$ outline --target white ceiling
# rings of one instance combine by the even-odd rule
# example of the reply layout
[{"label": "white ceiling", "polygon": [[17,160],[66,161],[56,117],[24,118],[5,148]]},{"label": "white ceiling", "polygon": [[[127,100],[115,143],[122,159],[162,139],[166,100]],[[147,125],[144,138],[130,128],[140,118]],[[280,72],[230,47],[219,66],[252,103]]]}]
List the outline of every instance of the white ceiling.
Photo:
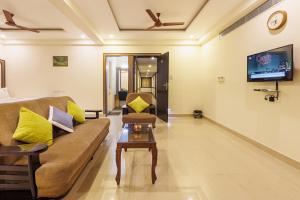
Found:
[{"label": "white ceiling", "polygon": [[157,73],[157,58],[153,58],[147,57],[149,58],[137,58],[137,65],[141,76],[151,77]]},{"label": "white ceiling", "polygon": [[[188,22],[201,6],[204,0],[129,0],[109,0],[113,9],[111,9],[107,0],[0,0],[0,8],[13,12],[15,16],[14,18],[17,24],[32,27],[54,27],[66,29],[64,32],[46,32],[36,33],[24,31],[20,32],[19,31],[1,32],[0,35],[4,41],[15,40],[26,40],[30,41],[45,40],[52,40],[56,42],[60,40],[84,40],[91,39],[85,43],[91,44],[91,42],[101,45],[119,44],[126,45],[149,43],[174,44],[199,44],[199,40],[205,36],[225,21],[240,13],[241,8],[248,6],[252,6],[258,2],[262,2],[265,0],[225,0],[210,0],[201,11],[186,31],[120,31],[115,19],[115,16],[121,28],[143,28],[152,25],[152,21],[145,11],[145,9],[151,9],[155,12],[162,12],[161,20],[166,22],[179,21]],[[5,21],[2,11],[0,14],[0,26],[5,27]],[[81,37],[86,36],[86,38]]]},{"label": "white ceiling", "polygon": [[0,0],[0,7],[1,8],[0,15],[0,27],[10,28],[5,23],[6,20],[2,11],[4,9],[9,11],[15,14],[13,18],[17,24],[30,27],[57,28],[62,28],[66,31],[54,31],[56,32],[49,31],[37,33],[26,31],[19,32],[19,31],[2,32],[1,34],[6,36],[6,38],[11,39],[80,39],[84,32],[75,26],[58,10],[50,3],[46,0]]},{"label": "white ceiling", "polygon": [[157,63],[157,58],[155,57],[138,57],[136,60],[138,65],[147,65],[145,66],[152,65],[156,65]]},{"label": "white ceiling", "polygon": [[160,20],[163,22],[185,22],[185,24],[181,26],[176,26],[164,27],[164,29],[173,28],[186,28],[189,23],[197,13],[198,11],[207,0],[184,0],[184,4],[182,0],[145,0],[130,0],[130,2],[122,0],[108,0],[111,6],[112,10],[121,29],[129,29],[131,28],[144,29],[153,25],[154,23],[145,10],[150,8],[154,14],[161,13]]},{"label": "white ceiling", "polygon": [[110,62],[117,68],[128,69],[128,57],[126,56],[113,56],[111,57],[107,57],[106,62]]}]

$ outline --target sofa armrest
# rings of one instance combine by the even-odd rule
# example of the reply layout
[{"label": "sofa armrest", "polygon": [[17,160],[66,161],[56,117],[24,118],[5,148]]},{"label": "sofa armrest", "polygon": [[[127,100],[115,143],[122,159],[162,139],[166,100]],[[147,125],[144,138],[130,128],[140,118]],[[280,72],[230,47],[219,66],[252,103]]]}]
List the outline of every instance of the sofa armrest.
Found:
[{"label": "sofa armrest", "polygon": [[95,117],[86,117],[86,119],[98,119],[99,117],[99,113],[103,111],[99,109],[89,109],[84,111],[87,113],[95,113]]},{"label": "sofa armrest", "polygon": [[129,112],[128,106],[127,105],[123,105],[125,106],[122,106],[122,113],[123,115],[127,115]]},{"label": "sofa armrest", "polygon": [[150,103],[149,109],[149,113],[155,115],[156,114],[156,110],[155,105],[151,104]]},{"label": "sofa armrest", "polygon": [[49,147],[45,144],[22,144],[24,145],[8,146],[0,146],[0,156],[12,156],[10,155],[17,156],[24,156],[37,155],[47,150],[48,148]]}]

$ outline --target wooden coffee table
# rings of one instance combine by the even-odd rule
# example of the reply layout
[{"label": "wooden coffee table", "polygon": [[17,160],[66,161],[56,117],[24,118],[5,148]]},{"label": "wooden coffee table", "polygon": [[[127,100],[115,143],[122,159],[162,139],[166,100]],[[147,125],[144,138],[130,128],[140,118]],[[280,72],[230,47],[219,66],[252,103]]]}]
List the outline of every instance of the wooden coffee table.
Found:
[{"label": "wooden coffee table", "polygon": [[[145,148],[150,149],[148,150],[152,152],[152,163],[151,172],[152,180],[152,184],[154,184],[157,178],[155,170],[157,163],[157,151],[156,142],[153,133],[151,124],[125,124],[122,130],[120,138],[117,144],[116,152],[116,156],[117,174],[115,179],[118,185],[120,184],[121,172],[121,155],[122,149],[123,147],[126,152],[128,148]],[[139,126],[141,127],[136,127]]]}]

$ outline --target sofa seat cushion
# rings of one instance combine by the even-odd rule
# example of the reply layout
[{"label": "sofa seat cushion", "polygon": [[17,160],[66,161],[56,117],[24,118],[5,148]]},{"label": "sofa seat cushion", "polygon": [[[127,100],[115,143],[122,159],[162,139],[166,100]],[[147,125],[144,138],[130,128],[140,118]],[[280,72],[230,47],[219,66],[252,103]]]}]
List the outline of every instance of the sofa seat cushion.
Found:
[{"label": "sofa seat cushion", "polygon": [[48,150],[40,155],[41,167],[38,168],[35,175],[36,180],[36,184],[38,188],[38,197],[59,197],[66,193],[74,183],[77,177],[95,152],[97,148],[105,138],[108,132],[109,124],[109,119],[100,118],[102,119],[91,120],[87,121],[83,124],[76,126],[73,133],[64,135],[55,139],[53,144],[49,148]]},{"label": "sofa seat cushion", "polygon": [[154,125],[156,121],[156,116],[148,113],[130,113],[126,115],[123,115],[122,118],[122,122],[125,123],[152,123]]}]

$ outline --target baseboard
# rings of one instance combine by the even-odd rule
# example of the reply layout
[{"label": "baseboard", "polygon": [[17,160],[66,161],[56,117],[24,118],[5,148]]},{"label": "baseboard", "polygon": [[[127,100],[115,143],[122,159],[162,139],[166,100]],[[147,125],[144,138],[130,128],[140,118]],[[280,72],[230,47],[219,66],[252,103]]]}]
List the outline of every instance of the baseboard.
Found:
[{"label": "baseboard", "polygon": [[168,114],[168,117],[191,117],[194,115],[192,114]]},{"label": "baseboard", "polygon": [[213,123],[227,130],[235,136],[236,136],[245,141],[251,144],[267,153],[284,162],[300,170],[300,164],[299,162],[284,155],[262,144],[252,139],[247,137],[236,131],[229,128],[214,120],[209,118],[209,117],[204,116],[204,118]]}]

